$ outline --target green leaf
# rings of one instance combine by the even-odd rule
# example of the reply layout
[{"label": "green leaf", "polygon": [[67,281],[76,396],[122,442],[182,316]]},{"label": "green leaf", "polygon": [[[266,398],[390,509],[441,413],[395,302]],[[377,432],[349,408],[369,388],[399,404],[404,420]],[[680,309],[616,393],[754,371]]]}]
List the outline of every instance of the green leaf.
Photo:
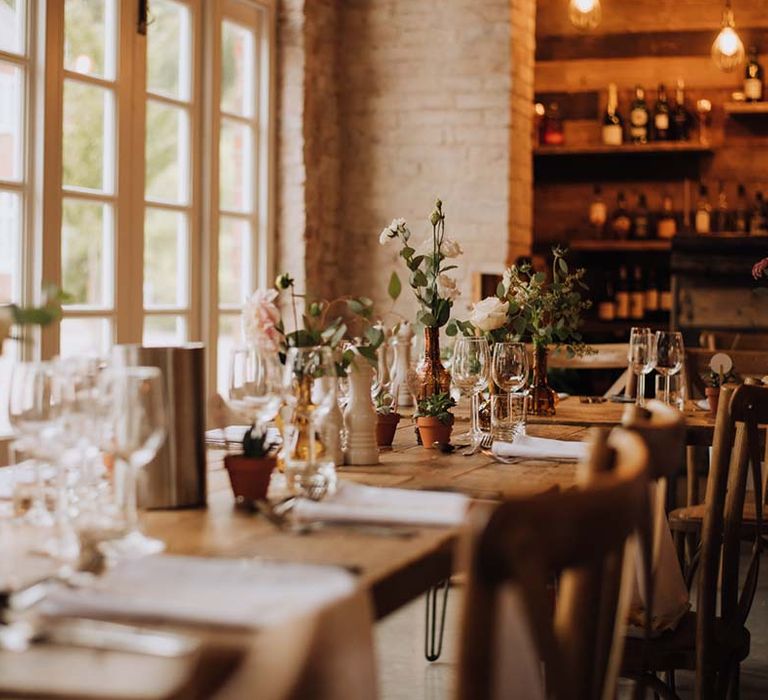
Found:
[{"label": "green leaf", "polygon": [[452,337],[456,336],[458,334],[459,330],[457,322],[454,319],[447,324],[445,331],[447,336]]},{"label": "green leaf", "polygon": [[412,258],[407,264],[412,271],[417,269],[423,261],[425,256],[423,255],[419,255]]},{"label": "green leaf", "polygon": [[385,335],[382,329],[376,326],[372,326],[367,328],[365,332],[365,336],[369,342],[372,347],[377,348],[383,343],[385,339]]},{"label": "green leaf", "polygon": [[436,324],[439,328],[444,325],[448,322],[450,315],[451,304],[443,299],[438,306],[436,320]]},{"label": "green leaf", "polygon": [[377,354],[375,349],[369,346],[357,346],[357,351],[366,359],[373,364],[376,365],[378,359]]},{"label": "green leaf", "polygon": [[559,271],[564,275],[568,275],[569,269],[567,263],[565,259],[560,256],[557,261]]},{"label": "green leaf", "polygon": [[426,311],[420,311],[417,315],[419,322],[428,327],[433,327],[437,325],[435,317],[430,312]]},{"label": "green leaf", "polygon": [[402,285],[399,277],[396,272],[393,271],[391,275],[388,287],[388,294],[392,301],[396,301],[399,297],[402,291]]},{"label": "green leaf", "polygon": [[538,272],[533,275],[533,282],[537,284],[543,284],[546,278],[546,275],[542,272]]},{"label": "green leaf", "polygon": [[504,299],[506,295],[505,290],[505,288],[503,282],[499,282],[496,289],[496,296],[500,299]]},{"label": "green leaf", "polygon": [[411,276],[411,286],[416,287],[423,287],[427,286],[428,282],[426,277],[424,273],[420,270],[415,270]]},{"label": "green leaf", "polygon": [[366,309],[366,307],[357,299],[347,299],[347,305],[350,311],[354,314],[359,315],[363,315]]},{"label": "green leaf", "polygon": [[407,260],[411,258],[415,252],[415,249],[409,246],[406,246],[401,249],[400,254],[403,258]]}]

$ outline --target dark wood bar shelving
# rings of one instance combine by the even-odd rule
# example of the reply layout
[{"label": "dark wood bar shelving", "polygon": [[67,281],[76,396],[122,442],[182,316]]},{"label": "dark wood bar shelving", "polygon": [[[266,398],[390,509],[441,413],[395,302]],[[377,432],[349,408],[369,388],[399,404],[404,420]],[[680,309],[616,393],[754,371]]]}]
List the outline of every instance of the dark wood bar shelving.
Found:
[{"label": "dark wood bar shelving", "polygon": [[685,142],[654,142],[646,144],[624,144],[620,146],[609,146],[601,144],[572,146],[539,146],[534,149],[534,157],[557,157],[590,156],[623,156],[680,154],[705,155],[713,153],[713,148],[699,143]]},{"label": "dark wood bar shelving", "polygon": [[665,252],[671,250],[671,241],[667,240],[612,240],[590,239],[584,239],[580,240],[573,240],[567,244],[569,248],[574,251],[593,252]]},{"label": "dark wood bar shelving", "polygon": [[768,101],[761,101],[759,102],[726,102],[723,106],[725,113],[732,116],[760,116],[764,117],[768,116]]}]

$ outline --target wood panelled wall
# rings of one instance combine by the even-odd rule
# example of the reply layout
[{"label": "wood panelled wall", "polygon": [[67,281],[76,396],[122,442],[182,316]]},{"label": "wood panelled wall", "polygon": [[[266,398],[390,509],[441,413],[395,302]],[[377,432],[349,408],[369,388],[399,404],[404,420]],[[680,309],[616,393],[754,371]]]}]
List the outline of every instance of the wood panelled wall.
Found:
[{"label": "wood panelled wall", "polygon": [[[643,84],[650,109],[655,102],[658,83],[663,82],[671,99],[678,78],[685,80],[687,108],[694,112],[696,101],[705,98],[712,102],[710,138],[713,154],[700,158],[676,155],[657,160],[644,156],[641,164],[626,158],[585,161],[583,181],[556,181],[576,178],[536,178],[534,193],[534,245],[588,236],[587,209],[594,182],[601,182],[609,210],[614,206],[618,190],[624,190],[632,207],[640,190],[646,193],[650,209],[659,209],[663,192],[671,193],[677,209],[683,208],[684,194],[683,176],[689,177],[694,200],[699,177],[710,187],[710,201],[714,204],[720,179],[724,182],[731,206],[735,202],[737,182],[746,184],[750,197],[757,188],[768,192],[768,118],[727,118],[722,106],[742,84],[742,70],[724,74],[711,62],[710,47],[719,29],[723,4],[718,0],[602,0],[603,18],[600,28],[588,33],[580,33],[569,24],[567,0],[539,0],[537,7],[535,93],[543,100],[559,99],[564,113],[567,146],[600,143],[600,122],[607,98],[607,84],[614,81],[619,87],[620,111],[626,123],[633,85]],[[768,73],[768,0],[737,0],[734,5],[737,28],[747,46],[753,42],[760,48],[760,60]],[[698,133],[694,127],[691,138],[697,141]]]}]

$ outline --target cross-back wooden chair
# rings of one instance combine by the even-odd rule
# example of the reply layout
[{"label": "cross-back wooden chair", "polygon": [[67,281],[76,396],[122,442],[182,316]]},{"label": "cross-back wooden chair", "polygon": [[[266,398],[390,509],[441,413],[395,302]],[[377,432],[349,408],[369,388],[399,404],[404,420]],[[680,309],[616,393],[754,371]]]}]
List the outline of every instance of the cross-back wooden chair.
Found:
[{"label": "cross-back wooden chair", "polygon": [[[724,698],[730,689],[737,695],[740,663],[749,655],[750,639],[746,621],[756,592],[761,546],[760,529],[762,525],[762,494],[760,425],[768,423],[768,387],[743,385],[737,388],[724,387],[721,394],[714,436],[711,467],[701,531],[702,538],[696,575],[697,579],[696,611],[687,614],[675,630],[648,641],[646,645],[646,660],[651,671],[695,670],[695,695],[696,699]],[[739,585],[740,548],[743,537],[743,510],[747,492],[747,477],[751,471],[756,519],[752,556],[741,589]],[[631,658],[641,658],[640,641],[627,640],[625,666]],[[670,526],[675,529],[676,513],[670,513]],[[670,688],[667,696],[676,697]]]},{"label": "cross-back wooden chair", "polygon": [[[535,656],[544,662],[547,698],[613,698],[620,660],[624,615],[629,600],[621,586],[627,540],[641,522],[647,490],[647,451],[640,437],[617,428],[606,441],[605,433],[596,434],[583,487],[508,501],[489,511],[476,509],[465,547],[467,583],[460,655],[459,694],[460,700],[487,700],[491,698],[525,697],[521,692],[496,681],[505,665],[504,653],[516,653],[496,643],[501,627],[499,604],[502,592],[509,583],[518,591],[528,619]],[[560,574],[554,618],[546,586],[554,573]]]},{"label": "cross-back wooden chair", "polygon": [[624,369],[622,373],[605,393],[606,397],[625,391],[627,395],[634,396],[636,377],[628,368],[628,343],[606,343],[604,344],[593,344],[594,353],[588,355],[569,357],[566,350],[561,348],[555,349],[550,352],[548,360],[548,368],[555,369],[590,370],[613,369]]}]

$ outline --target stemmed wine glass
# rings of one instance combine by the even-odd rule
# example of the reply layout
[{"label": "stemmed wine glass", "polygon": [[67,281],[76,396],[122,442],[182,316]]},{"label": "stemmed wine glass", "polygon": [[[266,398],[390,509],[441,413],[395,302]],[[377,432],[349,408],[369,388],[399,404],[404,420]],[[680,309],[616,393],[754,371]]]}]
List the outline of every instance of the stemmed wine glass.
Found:
[{"label": "stemmed wine glass", "polygon": [[229,384],[228,392],[229,402],[234,410],[243,414],[253,423],[252,431],[259,435],[264,435],[267,423],[276,417],[282,403],[282,369],[276,352],[256,346],[233,348],[230,359]]},{"label": "stemmed wine glass", "polygon": [[115,458],[115,468],[122,478],[118,480],[126,532],[121,538],[105,542],[99,545],[108,558],[129,558],[158,553],[166,547],[162,541],[148,537],[140,531],[137,507],[137,485],[139,470],[151,461],[165,441],[167,433],[166,398],[162,375],[158,368],[133,366],[108,369],[99,376],[98,400],[101,412],[100,438],[104,451]]},{"label": "stemmed wine glass", "polygon": [[495,384],[503,391],[507,393],[517,392],[524,388],[528,380],[529,368],[528,355],[524,344],[517,342],[499,342],[494,345],[492,361],[492,377]]},{"label": "stemmed wine glass", "polygon": [[633,327],[631,331],[628,350],[628,361],[632,372],[639,377],[636,392],[636,404],[640,406],[644,405],[645,393],[645,378],[653,369],[656,361],[655,352],[656,338],[650,328],[644,327]]},{"label": "stemmed wine glass", "polygon": [[658,372],[665,377],[665,401],[669,404],[670,386],[670,376],[679,372],[682,367],[684,359],[684,347],[682,334],[679,332],[663,331],[656,331],[656,361],[655,366]]},{"label": "stemmed wine glass", "polygon": [[488,385],[491,373],[491,355],[489,345],[485,338],[473,337],[460,337],[455,343],[451,368],[453,381],[461,391],[471,393],[472,411],[470,437],[473,447],[477,447],[483,436],[479,423],[479,395]]}]

